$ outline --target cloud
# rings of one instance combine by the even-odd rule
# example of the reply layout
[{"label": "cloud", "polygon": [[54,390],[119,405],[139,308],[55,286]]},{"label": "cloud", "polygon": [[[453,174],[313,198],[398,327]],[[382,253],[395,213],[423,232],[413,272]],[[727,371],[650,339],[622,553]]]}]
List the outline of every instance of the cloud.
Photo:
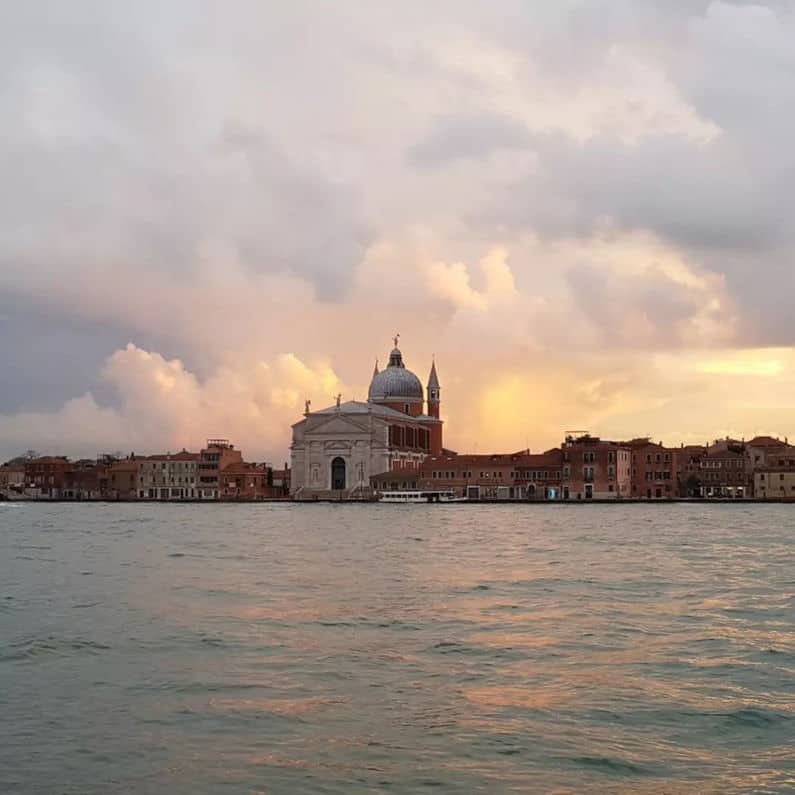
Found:
[{"label": "cloud", "polygon": [[129,344],[109,357],[100,375],[118,395],[118,404],[101,406],[91,393],[68,401],[55,412],[21,412],[0,417],[0,456],[7,458],[28,447],[52,451],[54,440],[58,440],[59,450],[75,455],[92,455],[101,450],[122,450],[143,453],[186,448],[197,450],[207,438],[231,438],[251,458],[259,459],[275,453],[285,454],[288,425],[300,418],[307,395],[325,396],[327,403],[342,385],[331,367],[322,361],[309,365],[291,354],[282,354],[272,361],[250,362],[246,368],[222,368],[202,381],[178,359],[167,360],[159,354]]},{"label": "cloud", "polygon": [[[744,349],[791,349],[795,270],[788,205],[795,178],[793,84],[795,18],[790,2],[619,0],[504,1],[499,8],[473,0],[350,4],[345,11],[301,1],[274,7],[242,0],[233,13],[211,0],[162,4],[144,1],[126,6],[88,1],[76,9],[50,3],[9,5],[0,26],[0,110],[7,121],[0,149],[0,331],[0,365],[15,381],[4,393],[1,443],[13,446],[120,444],[197,443],[192,435],[244,435],[256,455],[280,455],[304,397],[326,402],[338,389],[363,398],[372,362],[401,331],[409,363],[423,376],[435,352],[442,376],[450,438],[458,446],[513,445],[509,433],[552,442],[561,425],[604,422],[617,433],[634,419],[679,433],[678,413],[691,411],[696,435],[712,421],[695,408],[659,398],[680,389],[692,401],[719,373],[689,370],[688,352],[731,351],[730,362]],[[755,403],[780,425],[779,409],[759,398]],[[714,424],[728,427],[739,420],[713,411]],[[673,356],[670,374],[652,363]],[[787,392],[787,368],[775,376]],[[116,353],[131,338],[138,348]]]}]

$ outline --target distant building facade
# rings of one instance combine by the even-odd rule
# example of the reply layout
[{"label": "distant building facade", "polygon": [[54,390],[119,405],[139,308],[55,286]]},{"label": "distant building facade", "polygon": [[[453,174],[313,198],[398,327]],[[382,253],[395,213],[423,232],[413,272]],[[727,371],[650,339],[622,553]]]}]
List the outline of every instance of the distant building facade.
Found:
[{"label": "distant building facade", "polygon": [[587,433],[567,434],[562,447],[562,496],[564,500],[597,499],[609,500],[631,497],[631,449],[623,443],[603,440]]},{"label": "distant building facade", "polygon": [[661,443],[653,443],[648,437],[628,441],[625,446],[631,450],[631,497],[639,499],[671,499],[678,496],[677,479],[677,449],[664,447]]},{"label": "distant building facade", "polygon": [[202,499],[219,499],[221,490],[220,471],[233,464],[239,464],[243,462],[242,453],[238,450],[227,439],[210,439],[200,453],[197,466],[197,498]]},{"label": "distant building facade", "polygon": [[24,494],[25,482],[25,466],[22,464],[8,464],[10,465],[0,466],[0,498],[5,499],[12,499],[20,496]]},{"label": "distant building facade", "polygon": [[137,496],[139,500],[181,500],[198,498],[198,467],[201,455],[184,450],[178,453],[169,453],[136,458],[137,477],[138,481]]},{"label": "distant building facade", "polygon": [[742,498],[749,496],[748,492],[747,461],[744,442],[730,439],[718,440],[708,447],[700,462],[701,496],[707,498]]}]

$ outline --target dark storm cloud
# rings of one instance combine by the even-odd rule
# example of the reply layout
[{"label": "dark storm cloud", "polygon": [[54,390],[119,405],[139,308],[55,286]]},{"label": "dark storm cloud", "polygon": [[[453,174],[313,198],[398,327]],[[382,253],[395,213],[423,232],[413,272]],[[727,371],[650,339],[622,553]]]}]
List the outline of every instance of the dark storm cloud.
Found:
[{"label": "dark storm cloud", "polygon": [[102,382],[96,380],[97,374],[108,356],[115,350],[124,346],[133,334],[144,344],[169,352],[169,340],[132,329],[120,324],[92,322],[61,310],[51,304],[43,303],[14,292],[0,290],[0,339],[2,343],[2,375],[0,393],[0,414],[8,414],[22,410],[54,410],[61,406],[65,396],[80,395],[90,388],[99,399],[112,403],[116,395]]}]

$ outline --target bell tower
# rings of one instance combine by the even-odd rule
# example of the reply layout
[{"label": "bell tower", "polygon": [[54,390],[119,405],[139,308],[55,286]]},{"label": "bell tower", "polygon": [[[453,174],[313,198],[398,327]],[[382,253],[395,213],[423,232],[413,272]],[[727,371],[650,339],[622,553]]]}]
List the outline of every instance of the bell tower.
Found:
[{"label": "bell tower", "polygon": [[437,419],[440,419],[440,387],[434,360],[429,376],[427,388],[427,393],[428,415]]}]

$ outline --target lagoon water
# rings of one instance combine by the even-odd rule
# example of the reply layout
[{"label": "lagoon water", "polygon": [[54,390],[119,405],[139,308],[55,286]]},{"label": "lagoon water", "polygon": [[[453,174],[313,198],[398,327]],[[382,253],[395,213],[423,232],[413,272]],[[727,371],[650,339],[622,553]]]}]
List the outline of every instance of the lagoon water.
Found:
[{"label": "lagoon water", "polygon": [[795,793],[795,507],[735,505],[602,506],[194,505],[0,504],[0,793],[100,793],[486,793]]}]

